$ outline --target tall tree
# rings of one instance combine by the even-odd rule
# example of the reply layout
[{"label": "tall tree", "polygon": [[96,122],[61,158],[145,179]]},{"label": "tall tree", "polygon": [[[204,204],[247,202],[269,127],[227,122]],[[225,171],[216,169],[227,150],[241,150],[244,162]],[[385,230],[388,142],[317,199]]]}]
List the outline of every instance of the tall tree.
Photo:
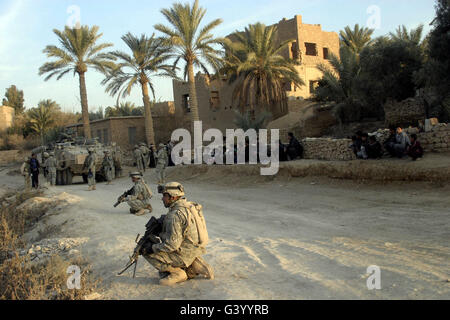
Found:
[{"label": "tall tree", "polygon": [[403,41],[408,42],[417,46],[422,46],[423,40],[422,42],[423,28],[423,24],[420,24],[418,27],[409,31],[408,30],[404,25],[400,26],[396,29],[395,33],[391,32],[389,34],[392,40],[395,41]]},{"label": "tall tree", "polygon": [[12,84],[12,86],[6,89],[5,95],[5,99],[3,99],[3,105],[8,106],[14,108],[15,114],[19,114],[23,113],[24,109],[24,94],[22,90],[18,90],[16,86]]},{"label": "tall tree", "polygon": [[352,51],[358,55],[360,54],[365,47],[371,45],[373,42],[371,37],[374,31],[375,30],[364,27],[361,28],[357,23],[352,30],[348,25],[345,29],[340,31],[341,45],[348,47]]},{"label": "tall tree", "polygon": [[208,66],[213,67],[217,73],[221,66],[220,62],[221,52],[213,47],[221,43],[221,39],[217,39],[210,33],[213,29],[222,23],[222,19],[217,19],[211,22],[202,28],[199,27],[206,13],[206,9],[199,7],[199,1],[195,0],[192,6],[188,3],[184,4],[178,3],[173,4],[171,9],[162,9],[161,12],[168,21],[170,26],[159,24],[155,25],[155,29],[166,35],[168,41],[172,46],[172,51],[175,57],[174,67],[176,67],[181,60],[185,61],[184,78],[189,80],[189,97],[192,122],[199,121],[198,104],[194,71],[194,66],[199,67],[204,72],[209,75]]},{"label": "tall tree", "polygon": [[143,108],[141,107],[136,107],[135,103],[127,102],[120,102],[120,104],[116,104],[114,107],[110,107],[106,108],[105,112],[105,116],[106,118],[115,117],[136,116],[140,116],[144,115]]},{"label": "tall tree", "polygon": [[88,25],[80,28],[70,28],[66,26],[62,31],[55,29],[53,31],[57,36],[60,43],[61,47],[50,45],[45,48],[43,52],[50,58],[55,58],[55,61],[48,62],[41,66],[39,70],[39,75],[49,74],[45,79],[46,82],[54,76],[59,80],[68,73],[78,74],[84,134],[87,139],[91,138],[88,102],[85,75],[89,67],[93,68],[101,72],[106,73],[107,69],[114,67],[108,54],[102,53],[103,50],[113,45],[109,43],[103,43],[99,44],[98,40],[102,37],[102,33],[98,33],[99,27],[94,25],[91,29]]},{"label": "tall tree", "polygon": [[296,67],[300,62],[283,57],[280,53],[292,40],[288,40],[278,43],[277,26],[272,26],[266,27],[264,24],[258,23],[254,25],[249,25],[244,32],[237,32],[233,34],[234,41],[227,39],[223,40],[226,52],[224,67],[221,72],[227,75],[230,84],[237,83],[233,95],[233,99],[238,101],[242,111],[248,108],[259,111],[264,110],[269,112],[276,113],[285,109],[287,105],[287,99],[285,87],[286,83],[292,84],[297,87],[301,87],[304,83],[297,72]]},{"label": "tall tree", "polygon": [[109,73],[101,83],[107,85],[106,90],[113,96],[117,94],[118,98],[128,96],[135,85],[140,85],[144,104],[145,127],[147,144],[155,144],[153,122],[149,92],[149,87],[154,98],[155,96],[154,88],[152,80],[152,76],[175,76],[172,66],[166,63],[170,58],[169,49],[165,40],[157,37],[153,34],[150,38],[143,34],[140,38],[128,33],[121,38],[132,52],[132,56],[120,51],[115,51],[110,53],[113,57],[119,61],[116,68]]}]

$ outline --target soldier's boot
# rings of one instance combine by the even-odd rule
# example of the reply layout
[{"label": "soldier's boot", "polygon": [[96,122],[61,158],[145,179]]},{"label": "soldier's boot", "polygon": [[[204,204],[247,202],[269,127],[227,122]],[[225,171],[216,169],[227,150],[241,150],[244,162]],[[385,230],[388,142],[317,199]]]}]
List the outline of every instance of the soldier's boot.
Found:
[{"label": "soldier's boot", "polygon": [[135,213],[136,216],[140,216],[145,215],[145,209],[143,208],[141,209]]},{"label": "soldier's boot", "polygon": [[149,204],[145,207],[145,209],[149,210],[149,211],[151,214],[153,210],[151,205]]},{"label": "soldier's boot", "polygon": [[93,190],[96,190],[96,185],[93,185]]},{"label": "soldier's boot", "polygon": [[213,280],[214,278],[214,273],[213,269],[203,258],[199,257],[197,257],[191,265],[186,270],[187,275],[189,279],[192,279],[198,276],[200,276],[204,278]]},{"label": "soldier's boot", "polygon": [[88,191],[92,191],[93,190],[93,186],[89,186],[88,189]]},{"label": "soldier's boot", "polygon": [[159,280],[160,285],[167,286],[175,285],[175,284],[183,282],[187,280],[188,280],[187,274],[186,273],[183,269],[179,268],[177,268],[169,267],[167,271],[167,272],[171,273],[166,277],[164,278]]},{"label": "soldier's boot", "polygon": [[132,208],[129,209],[131,210],[129,210],[131,214],[136,214],[137,210],[136,210]]}]

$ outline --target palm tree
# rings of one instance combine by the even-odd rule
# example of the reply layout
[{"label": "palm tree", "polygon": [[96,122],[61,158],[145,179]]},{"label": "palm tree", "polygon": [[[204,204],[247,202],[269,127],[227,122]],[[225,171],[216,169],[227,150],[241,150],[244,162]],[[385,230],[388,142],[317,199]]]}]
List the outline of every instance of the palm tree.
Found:
[{"label": "palm tree", "polygon": [[106,108],[105,114],[106,118],[113,117],[119,117],[143,115],[142,108],[143,107],[136,107],[134,103],[128,102],[121,102],[119,106],[117,103],[114,107],[110,107]]},{"label": "palm tree", "polygon": [[154,98],[155,96],[154,87],[150,76],[174,76],[174,72],[172,66],[165,64],[170,57],[168,48],[164,39],[160,38],[156,38],[154,34],[149,38],[143,34],[140,38],[128,33],[121,38],[132,51],[132,56],[120,51],[115,51],[110,53],[115,59],[119,59],[119,62],[115,69],[111,70],[102,82],[103,85],[107,85],[106,90],[113,96],[117,94],[118,98],[128,96],[135,85],[139,84],[141,87],[144,105],[145,125],[147,144],[155,144],[153,124],[153,119],[151,113],[151,105],[149,95],[149,87]]},{"label": "palm tree", "polygon": [[412,29],[408,32],[407,28],[403,25],[398,27],[395,32],[395,33],[390,32],[389,35],[392,40],[397,41],[405,41],[413,44],[417,46],[422,46],[422,37],[424,25],[420,24],[416,29]]},{"label": "palm tree", "polygon": [[264,128],[266,122],[272,115],[268,112],[264,112],[260,113],[255,117],[249,109],[243,113],[238,112],[236,109],[235,113],[235,117],[234,122],[236,126],[244,131],[251,129],[253,129],[259,132],[259,130]]},{"label": "palm tree", "polygon": [[300,62],[290,59],[285,58],[279,53],[293,40],[287,40],[278,44],[277,27],[273,26],[266,27],[264,24],[259,23],[247,26],[244,32],[238,32],[234,33],[235,42],[232,42],[229,38],[224,40],[225,52],[225,65],[221,73],[226,75],[230,83],[237,83],[233,95],[233,100],[238,100],[240,108],[242,112],[249,107],[251,110],[260,109],[274,113],[280,111],[284,111],[287,105],[287,99],[285,87],[285,83],[291,83],[298,88],[305,84],[295,68]]},{"label": "palm tree", "polygon": [[28,111],[28,115],[30,119],[30,129],[40,135],[42,145],[44,145],[44,136],[51,128],[55,121],[54,116],[55,111],[60,109],[59,105],[55,102],[50,100],[43,100],[39,103],[37,108],[33,108]]},{"label": "palm tree", "polygon": [[221,67],[220,62],[221,51],[214,49],[214,45],[221,44],[221,39],[215,39],[210,32],[217,26],[222,23],[222,19],[216,19],[200,29],[200,25],[206,13],[206,9],[199,7],[199,2],[196,0],[192,6],[188,3],[184,4],[176,3],[169,9],[162,9],[161,12],[170,23],[170,27],[159,24],[155,25],[155,29],[166,35],[168,41],[171,45],[175,60],[174,64],[175,68],[182,59],[186,64],[184,70],[184,79],[188,78],[189,86],[189,97],[192,123],[199,120],[197,95],[196,88],[194,70],[194,66],[200,67],[203,72],[209,75],[208,66],[212,66],[217,73]]},{"label": "palm tree", "polygon": [[372,44],[372,40],[371,37],[374,31],[373,29],[365,28],[367,27],[360,28],[359,24],[356,24],[352,30],[348,25],[345,29],[340,31],[341,46],[346,46],[359,56],[362,50],[367,46]]},{"label": "palm tree", "polygon": [[50,58],[56,58],[56,61],[48,62],[41,66],[39,70],[39,75],[48,74],[44,81],[47,81],[57,74],[57,80],[59,80],[64,76],[70,72],[79,76],[79,83],[81,102],[84,136],[89,139],[91,135],[89,119],[89,113],[85,76],[89,66],[104,73],[108,67],[113,67],[109,55],[100,52],[104,49],[113,46],[108,43],[97,44],[98,40],[103,34],[98,34],[99,27],[95,26],[91,28],[84,26],[80,28],[70,28],[66,26],[63,31],[55,29],[53,31],[58,37],[61,47],[50,45],[45,48],[43,52]]}]

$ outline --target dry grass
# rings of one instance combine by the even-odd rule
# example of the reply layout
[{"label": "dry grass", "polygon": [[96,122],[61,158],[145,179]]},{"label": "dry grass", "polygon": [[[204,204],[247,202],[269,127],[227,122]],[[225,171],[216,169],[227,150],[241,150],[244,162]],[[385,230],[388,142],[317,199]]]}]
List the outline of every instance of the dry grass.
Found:
[{"label": "dry grass", "polygon": [[[27,212],[18,213],[15,208],[28,199],[41,195],[35,191],[33,192],[20,192],[16,194],[16,201],[0,211],[0,299],[13,300],[53,300],[82,299],[97,288],[99,281],[92,277],[89,263],[81,257],[68,260],[64,260],[56,255],[39,263],[31,261],[29,256],[19,256],[18,252],[27,245],[20,238],[33,225],[42,214],[41,212],[31,214]],[[69,276],[66,269],[73,264],[81,268],[81,289],[76,290],[67,288],[67,280]],[[0,202],[14,194],[9,193],[3,197]]]}]

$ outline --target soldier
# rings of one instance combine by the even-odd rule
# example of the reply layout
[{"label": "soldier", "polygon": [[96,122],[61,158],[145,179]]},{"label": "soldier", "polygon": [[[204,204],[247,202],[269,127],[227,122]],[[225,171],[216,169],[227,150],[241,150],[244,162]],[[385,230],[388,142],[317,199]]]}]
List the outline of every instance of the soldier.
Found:
[{"label": "soldier", "polygon": [[96,169],[95,165],[96,159],[93,148],[89,148],[88,151],[89,155],[86,158],[83,166],[83,170],[87,169],[88,171],[88,179],[89,191],[96,190],[96,182],[95,177],[96,173]]},{"label": "soldier", "polygon": [[151,168],[155,168],[156,166],[156,152],[154,144],[150,145],[150,150],[149,155],[150,153],[149,162],[149,167]]},{"label": "soldier", "polygon": [[116,146],[116,143],[114,142],[113,141],[112,145],[114,148],[113,155],[112,155],[114,162],[114,166],[115,170],[112,172],[114,173],[113,178],[114,179],[117,177],[122,177],[122,154],[119,146]]},{"label": "soldier", "polygon": [[133,188],[125,193],[128,195],[122,200],[127,202],[130,207],[130,213],[137,216],[141,216],[145,214],[145,210],[152,212],[152,207],[150,203],[150,199],[152,198],[152,192],[148,186],[142,178],[142,174],[139,172],[131,172],[130,175],[131,179],[134,184]]},{"label": "soldier", "polygon": [[32,154],[32,156],[30,160],[30,167],[32,182],[32,187],[36,189],[40,188],[39,187],[39,182],[40,164],[37,158],[36,154]]},{"label": "soldier", "polygon": [[44,151],[42,160],[43,166],[43,173],[44,177],[46,180],[46,185],[48,182],[48,169],[45,165],[46,162],[49,157],[49,153],[45,152]]},{"label": "soldier", "polygon": [[50,152],[50,153],[47,159],[45,160],[44,165],[45,169],[47,172],[47,177],[46,175],[47,181],[47,185],[55,186],[56,184],[57,163],[57,161],[54,156],[54,152]]},{"label": "soldier", "polygon": [[144,164],[144,168],[148,167],[149,165],[150,149],[144,144],[146,143],[141,143],[140,147],[142,154]]},{"label": "soldier", "polygon": [[31,189],[31,180],[30,161],[30,157],[26,157],[25,156],[24,161],[21,167],[21,173],[24,178],[25,189],[26,191],[30,191]]},{"label": "soldier", "polygon": [[159,146],[159,149],[156,155],[156,163],[157,161],[156,167],[156,171],[158,179],[158,184],[164,184],[165,182],[165,168],[167,167],[168,161],[168,156],[166,150],[165,145],[161,143]]},{"label": "soldier", "polygon": [[107,183],[109,185],[111,184],[113,177],[113,171],[115,170],[114,165],[114,161],[108,150],[103,152],[105,155],[103,159],[102,165]]},{"label": "soldier", "polygon": [[142,152],[138,146],[139,145],[135,145],[133,154],[134,156],[135,161],[138,169],[141,173],[145,172],[145,170],[143,161]]},{"label": "soldier", "polygon": [[163,219],[162,231],[160,234],[161,243],[152,244],[150,249],[144,249],[143,255],[146,260],[160,272],[160,285],[171,285],[194,278],[199,275],[209,279],[214,279],[213,268],[200,257],[206,253],[205,244],[201,242],[202,234],[201,229],[206,233],[206,226],[203,221],[204,229],[199,226],[195,217],[192,211],[194,205],[196,211],[199,206],[186,200],[183,186],[175,181],[159,187],[158,191],[163,194],[162,200],[165,207],[169,209],[168,214]]}]

